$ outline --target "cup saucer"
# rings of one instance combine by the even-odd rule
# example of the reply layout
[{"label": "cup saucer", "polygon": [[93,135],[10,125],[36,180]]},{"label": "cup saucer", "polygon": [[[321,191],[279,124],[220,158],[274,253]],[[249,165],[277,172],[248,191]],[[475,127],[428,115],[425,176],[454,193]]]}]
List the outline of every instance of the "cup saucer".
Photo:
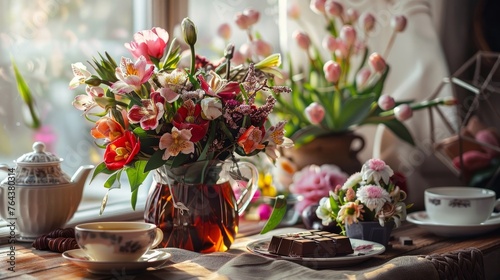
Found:
[{"label": "cup saucer", "polygon": [[77,265],[86,269],[90,272],[96,274],[110,274],[117,275],[137,273],[145,270],[148,268],[156,268],[164,264],[167,260],[171,258],[171,254],[164,247],[159,249],[152,249],[147,252],[137,261],[124,262],[102,261],[93,260],[81,249],[75,249],[66,251],[62,255],[64,258]]},{"label": "cup saucer", "polygon": [[408,214],[407,219],[408,222],[415,224],[419,227],[423,228],[428,231],[435,234],[435,235],[447,237],[461,237],[478,235],[490,232],[500,227],[500,214],[496,213],[492,214],[489,219],[484,222],[479,224],[469,225],[459,225],[443,224],[437,223],[431,220],[427,215],[426,211],[420,211]]}]

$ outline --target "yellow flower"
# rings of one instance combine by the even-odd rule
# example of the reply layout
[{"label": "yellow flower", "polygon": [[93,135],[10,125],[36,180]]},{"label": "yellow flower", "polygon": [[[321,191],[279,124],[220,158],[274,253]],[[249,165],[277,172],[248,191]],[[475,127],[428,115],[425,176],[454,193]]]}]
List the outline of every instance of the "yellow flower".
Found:
[{"label": "yellow flower", "polygon": [[258,185],[261,190],[262,195],[265,196],[274,197],[277,195],[277,191],[275,187],[272,184],[272,175],[269,173],[263,174],[265,173],[260,173],[259,176],[258,181]]}]

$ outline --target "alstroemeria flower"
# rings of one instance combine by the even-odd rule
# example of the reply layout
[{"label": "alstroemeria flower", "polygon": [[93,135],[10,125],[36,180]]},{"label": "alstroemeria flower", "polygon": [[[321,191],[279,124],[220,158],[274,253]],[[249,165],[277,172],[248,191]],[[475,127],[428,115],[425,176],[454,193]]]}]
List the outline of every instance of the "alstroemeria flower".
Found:
[{"label": "alstroemeria flower", "polygon": [[[72,104],[76,109],[83,111],[88,111],[98,105],[100,105],[95,101],[95,97],[103,97],[104,95],[104,89],[100,87],[91,86],[87,86],[86,89],[87,95],[77,95],[73,101]],[[101,104],[101,107],[105,107],[103,106]]]},{"label": "alstroemeria flower", "polygon": [[270,127],[266,130],[264,142],[268,141],[268,143],[265,149],[265,152],[271,159],[276,160],[280,155],[278,148],[281,147],[286,148],[290,148],[294,146],[293,141],[283,135],[285,134],[284,128],[287,122],[281,121],[276,124]]},{"label": "alstroemeria flower", "polygon": [[388,184],[391,176],[395,173],[383,160],[377,159],[371,159],[363,164],[361,172],[363,181],[369,182],[373,182],[378,185],[380,185],[380,179],[386,184]]},{"label": "alstroemeria flower", "polygon": [[131,123],[140,123],[141,128],[145,130],[154,130],[159,125],[159,121],[162,117],[164,113],[164,105],[165,99],[157,92],[153,92],[150,99],[145,99],[141,100],[142,106],[137,105],[133,105],[128,114],[128,118]]},{"label": "alstroemeria flower", "polygon": [[201,113],[202,110],[200,104],[196,104],[191,100],[187,100],[178,110],[174,116],[172,121],[173,125],[179,129],[186,129],[191,131],[192,136],[190,140],[192,142],[197,142],[201,140],[207,133],[210,122],[202,118]]},{"label": "alstroemeria flower", "polygon": [[115,73],[118,80],[117,82],[113,83],[111,87],[115,93],[121,94],[128,93],[132,91],[140,91],[142,85],[149,80],[153,73],[154,69],[154,65],[148,65],[145,56],[140,56],[134,64],[131,59],[124,57],[121,58],[120,65],[116,69]]},{"label": "alstroemeria flower", "polygon": [[103,117],[97,121],[94,128],[91,129],[91,135],[96,139],[101,139],[105,138],[111,142],[124,135],[125,131],[123,127],[119,123],[113,119],[108,117]]},{"label": "alstroemeria flower", "polygon": [[202,101],[201,99],[202,116],[204,119],[213,120],[217,118],[222,115],[222,104],[219,98],[208,97],[210,98],[204,98]]},{"label": "alstroemeria flower", "polygon": [[227,100],[234,99],[238,93],[239,94],[241,90],[238,83],[233,81],[229,82],[221,77],[214,71],[210,71],[208,75],[206,75],[209,79],[208,83],[202,75],[197,75],[200,82],[201,87],[208,95],[215,96],[220,96],[223,100]]},{"label": "alstroemeria flower", "polygon": [[250,154],[254,151],[257,150],[261,150],[265,148],[265,146],[261,142],[263,138],[263,135],[262,130],[252,125],[240,136],[237,142],[239,146],[243,148],[243,149],[246,154]]},{"label": "alstroemeria flower", "polygon": [[87,69],[81,62],[78,62],[74,64],[71,64],[72,71],[74,75],[73,79],[70,81],[69,86],[70,89],[74,89],[78,87],[79,85],[84,84],[85,84],[85,80],[91,76],[91,74]]},{"label": "alstroemeria flower", "polygon": [[167,31],[159,27],[155,27],[150,30],[145,30],[135,33],[133,37],[134,41],[124,44],[125,46],[131,53],[136,59],[144,56],[147,62],[151,63],[150,57],[153,57],[157,59],[161,59],[163,57],[166,46],[169,40],[169,35]]},{"label": "alstroemeria flower", "polygon": [[189,154],[194,152],[194,143],[189,139],[192,138],[191,131],[187,129],[180,130],[173,126],[171,133],[166,133],[162,135],[159,142],[159,146],[160,150],[166,149],[161,159],[168,160],[172,156],[176,156],[180,153]]},{"label": "alstroemeria flower", "polygon": [[132,161],[135,155],[139,152],[140,148],[140,141],[132,132],[127,130],[124,135],[114,140],[114,141],[107,145],[104,155],[104,161],[108,170],[116,170],[120,169]]}]

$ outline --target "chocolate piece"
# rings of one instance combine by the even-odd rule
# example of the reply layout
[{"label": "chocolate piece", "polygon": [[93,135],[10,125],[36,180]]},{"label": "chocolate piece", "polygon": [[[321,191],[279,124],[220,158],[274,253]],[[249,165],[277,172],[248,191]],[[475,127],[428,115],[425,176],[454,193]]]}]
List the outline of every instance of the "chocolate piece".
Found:
[{"label": "chocolate piece", "polygon": [[331,257],[350,254],[354,252],[352,246],[348,237],[328,232],[315,230],[315,231],[292,233],[283,235],[273,236],[269,245],[268,250],[270,253],[287,256],[298,257]]},{"label": "chocolate piece", "polygon": [[31,244],[35,249],[42,250],[48,250],[61,253],[68,250],[73,249],[78,249],[79,247],[76,241],[75,237],[75,233],[73,228],[66,228],[64,229],[57,229],[45,235],[39,237]]}]

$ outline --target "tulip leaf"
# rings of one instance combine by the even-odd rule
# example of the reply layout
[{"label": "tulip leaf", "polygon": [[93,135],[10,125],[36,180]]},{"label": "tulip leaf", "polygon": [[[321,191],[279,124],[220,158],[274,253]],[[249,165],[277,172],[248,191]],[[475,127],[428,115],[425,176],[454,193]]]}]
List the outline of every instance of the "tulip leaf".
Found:
[{"label": "tulip leaf", "polygon": [[396,119],[392,119],[387,121],[382,122],[383,124],[397,136],[402,140],[415,147],[415,143],[411,134],[405,125]]},{"label": "tulip leaf", "polygon": [[338,127],[341,130],[345,130],[354,125],[361,123],[368,116],[370,112],[370,108],[375,101],[377,97],[373,94],[368,95],[359,96],[347,99],[342,106],[341,113],[338,117],[339,123],[342,125]]},{"label": "tulip leaf", "polygon": [[287,210],[287,203],[286,199],[284,195],[278,195],[275,199],[273,210],[269,218],[264,226],[261,231],[260,234],[262,234],[266,233],[275,228],[278,226],[285,215]]},{"label": "tulip leaf", "polygon": [[131,190],[132,192],[136,191],[146,178],[149,173],[149,171],[144,171],[147,163],[147,161],[143,160],[139,160],[134,163],[134,166],[126,168],[126,171]]},{"label": "tulip leaf", "polygon": [[20,72],[13,58],[11,56],[11,61],[13,68],[18,90],[19,93],[26,106],[25,108],[28,112],[25,117],[25,120],[28,126],[34,129],[38,129],[41,125],[41,122],[35,104],[30,88],[26,82],[24,78]]},{"label": "tulip leaf", "polygon": [[114,172],[108,169],[107,168],[105,163],[103,162],[100,163],[100,164],[95,167],[93,174],[91,178],[91,183],[97,175],[101,173],[110,174]]},{"label": "tulip leaf", "polygon": [[147,162],[147,163],[144,168],[144,172],[148,172],[150,171],[158,168],[165,164],[167,161],[162,159],[162,157],[165,151],[163,150],[158,149],[151,157]]}]

